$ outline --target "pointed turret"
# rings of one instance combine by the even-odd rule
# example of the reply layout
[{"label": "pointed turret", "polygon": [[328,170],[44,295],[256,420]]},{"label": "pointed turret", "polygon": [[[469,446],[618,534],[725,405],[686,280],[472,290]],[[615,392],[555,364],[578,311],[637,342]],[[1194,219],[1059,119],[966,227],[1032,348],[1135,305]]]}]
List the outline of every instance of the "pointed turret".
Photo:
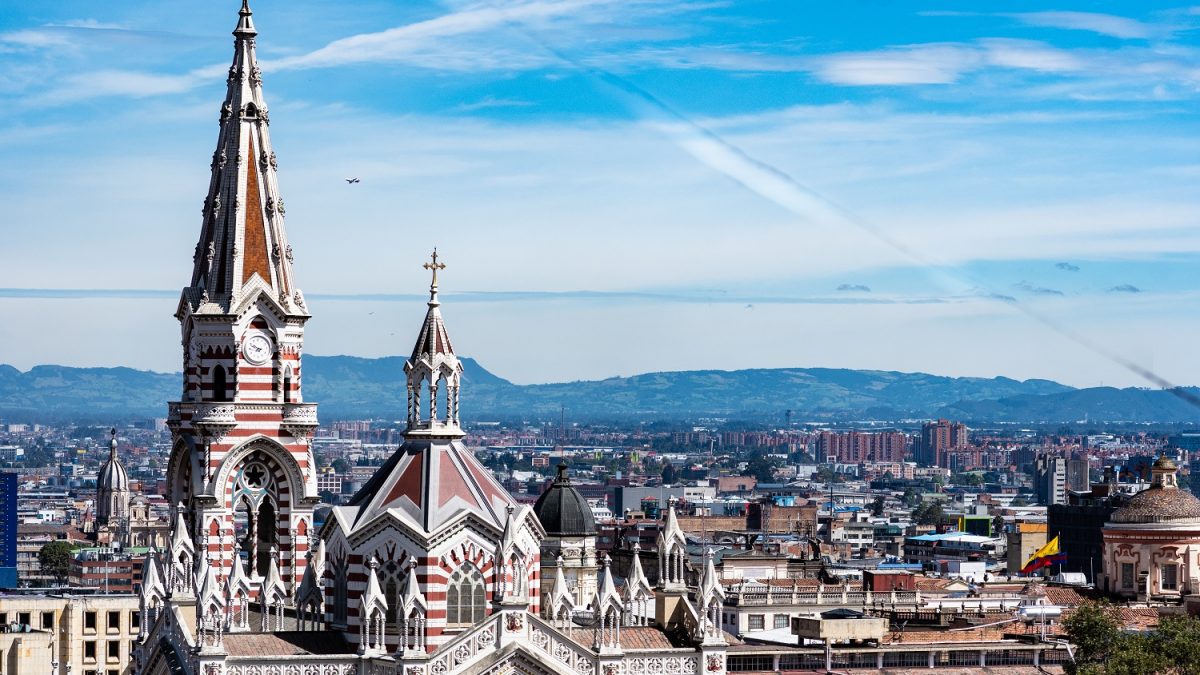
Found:
[{"label": "pointed turret", "polygon": [[663,529],[658,538],[658,548],[660,568],[659,579],[659,588],[679,591],[685,588],[684,569],[686,557],[686,538],[678,522],[675,510],[675,503],[672,498],[668,504],[668,508]]},{"label": "pointed turret", "polygon": [[276,161],[270,138],[268,109],[262,91],[262,72],[256,60],[256,31],[248,4],[243,2],[235,31],[235,51],[227,79],[227,93],[221,109],[219,139],[212,159],[210,186],[204,202],[202,232],[195,252],[192,279],[182,298],[193,313],[228,314],[237,312],[256,290],[271,296],[285,314],[307,316],[302,294],[292,286],[291,253],[284,227],[285,210],[276,179]]},{"label": "pointed turret", "polygon": [[597,592],[592,602],[595,626],[594,647],[603,654],[620,650],[620,628],[623,622],[624,606],[615,586],[610,567],[610,557],[605,555]]},{"label": "pointed turret", "polygon": [[405,613],[411,612],[415,608],[419,608],[423,611],[428,609],[427,601],[421,590],[418,576],[416,572],[416,563],[408,565],[408,572],[401,590],[400,607]]},{"label": "pointed turret", "polygon": [[709,547],[705,552],[705,566],[703,571],[697,600],[698,604],[697,611],[696,639],[705,644],[725,644],[722,634],[721,623],[721,612],[725,598],[725,591],[715,570],[713,550]]},{"label": "pointed turret", "polygon": [[387,615],[388,605],[385,595],[381,589],[377,575],[378,561],[373,555],[369,562],[369,571],[366,588],[359,600],[359,613],[363,620],[360,629],[359,654],[373,654],[383,650],[384,642],[383,633]]},{"label": "pointed turret", "polygon": [[184,504],[179,504],[176,509],[176,517],[169,544],[167,580],[168,591],[174,595],[182,594],[189,595],[194,592],[194,575],[196,567],[196,549],[188,530],[188,526],[184,516]]},{"label": "pointed turret", "polygon": [[398,656],[404,656],[406,652],[420,653],[426,650],[426,624],[429,607],[426,599],[421,590],[415,562],[410,561],[399,599],[398,616],[400,627],[400,634],[396,652]]},{"label": "pointed turret", "polygon": [[463,368],[454,351],[441,314],[438,293],[437,273],[447,266],[440,262],[435,248],[430,262],[424,264],[424,268],[433,272],[427,312],[409,360],[405,364],[408,392],[408,426],[406,436],[434,436],[444,438],[460,438],[464,435],[459,426],[459,390]]},{"label": "pointed turret", "polygon": [[575,608],[575,604],[573,594],[565,579],[563,557],[559,556],[556,562],[554,581],[544,610],[547,618],[553,621],[560,627],[567,627],[571,622]]},{"label": "pointed turret", "polygon": [[626,608],[625,625],[645,625],[651,617],[652,613],[651,603],[653,599],[652,589],[644,573],[640,560],[640,545],[635,541],[633,548],[631,567],[623,589],[622,596]]},{"label": "pointed turret", "polygon": [[139,636],[145,636],[151,631],[162,608],[166,603],[167,589],[159,569],[158,553],[152,548],[144,559],[142,567],[142,578],[139,601],[139,607],[141,614],[141,619],[139,629]]}]

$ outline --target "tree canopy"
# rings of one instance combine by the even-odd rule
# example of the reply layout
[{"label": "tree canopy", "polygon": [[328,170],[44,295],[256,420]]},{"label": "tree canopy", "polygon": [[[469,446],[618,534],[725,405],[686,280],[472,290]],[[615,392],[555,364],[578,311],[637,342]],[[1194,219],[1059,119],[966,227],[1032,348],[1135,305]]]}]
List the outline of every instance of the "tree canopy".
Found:
[{"label": "tree canopy", "polygon": [[1147,633],[1130,633],[1122,630],[1118,609],[1106,601],[1084,603],[1063,622],[1068,638],[1075,647],[1075,661],[1063,666],[1068,675],[1146,675],[1160,673],[1187,675],[1200,674],[1200,618],[1183,615],[1163,617],[1155,630]]},{"label": "tree canopy", "polygon": [[61,583],[66,580],[69,572],[73,547],[68,541],[54,541],[46,544],[39,550],[38,557],[42,572],[52,576]]}]

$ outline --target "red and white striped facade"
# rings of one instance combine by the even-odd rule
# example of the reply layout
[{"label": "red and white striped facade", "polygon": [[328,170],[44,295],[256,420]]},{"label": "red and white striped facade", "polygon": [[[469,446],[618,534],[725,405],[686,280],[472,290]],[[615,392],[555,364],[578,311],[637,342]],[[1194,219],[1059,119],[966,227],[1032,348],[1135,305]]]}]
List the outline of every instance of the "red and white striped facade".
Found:
[{"label": "red and white striped facade", "polygon": [[[390,608],[389,625],[399,623],[395,614],[409,565],[414,565],[425,603],[425,649],[430,651],[471,626],[460,611],[456,621],[451,605],[462,606],[463,583],[451,583],[468,576],[482,581],[483,593],[471,619],[476,623],[501,606],[538,611],[540,599],[540,542],[546,534],[529,506],[520,506],[461,442],[463,435],[458,419],[458,392],[463,368],[454,353],[441,314],[437,293],[435,256],[429,307],[406,369],[410,401],[405,441],[347,506],[335,507],[321,534],[327,552],[324,601],[327,623],[356,640],[361,628],[360,598],[367,587],[370,559],[380,561],[376,572]],[[399,631],[388,630],[388,647],[397,645]]]},{"label": "red and white striped facade", "polygon": [[235,49],[220,117],[220,127],[190,285],[183,290],[176,314],[182,332],[184,380],[181,401],[170,403],[168,423],[173,433],[173,447],[168,468],[168,496],[182,511],[200,560],[209,559],[224,579],[235,555],[235,540],[249,553],[251,579],[264,576],[270,557],[276,556],[281,578],[290,589],[301,581],[313,531],[312,510],[318,501],[310,437],[316,426],[316,404],[303,403],[301,358],[305,323],[309,317],[302,293],[293,286],[291,249],[287,241],[266,103],[262,91],[262,75],[255,56],[255,30],[249,8],[243,4],[235,34]]}]

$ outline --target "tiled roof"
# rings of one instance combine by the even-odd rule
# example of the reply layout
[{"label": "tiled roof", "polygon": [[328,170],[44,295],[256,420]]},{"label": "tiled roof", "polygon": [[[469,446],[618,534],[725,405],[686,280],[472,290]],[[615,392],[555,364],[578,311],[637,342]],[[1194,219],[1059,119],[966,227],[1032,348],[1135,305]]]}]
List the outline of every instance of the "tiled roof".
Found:
[{"label": "tiled roof", "polygon": [[355,647],[347,643],[339,631],[290,631],[274,633],[228,633],[223,638],[225,648],[230,656],[277,656],[351,654],[356,653]]},{"label": "tiled roof", "polygon": [[[658,627],[644,626],[630,626],[620,628],[620,641],[622,649],[631,650],[647,650],[670,649],[674,646],[662,631]],[[572,628],[567,631],[572,639],[582,645],[591,648],[594,637],[594,628]]]}]

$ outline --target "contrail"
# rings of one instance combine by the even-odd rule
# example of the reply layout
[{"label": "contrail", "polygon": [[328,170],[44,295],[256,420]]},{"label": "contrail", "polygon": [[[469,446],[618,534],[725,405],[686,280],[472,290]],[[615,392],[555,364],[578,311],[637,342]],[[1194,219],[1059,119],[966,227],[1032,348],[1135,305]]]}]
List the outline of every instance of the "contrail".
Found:
[{"label": "contrail", "polygon": [[1051,318],[993,289],[985,282],[956,267],[938,261],[913,248],[802,183],[783,170],[753,156],[716,133],[700,124],[640,86],[614,73],[583,62],[555,47],[523,23],[508,21],[506,25],[525,36],[564,63],[599,80],[624,93],[632,111],[644,121],[659,121],[655,126],[665,133],[680,147],[705,165],[722,174],[754,193],[813,225],[832,228],[855,227],[927,269],[949,278],[968,283],[1003,301],[1050,330],[1156,386],[1167,390],[1179,398],[1200,408],[1200,398],[1145,367],[1108,349]]}]

